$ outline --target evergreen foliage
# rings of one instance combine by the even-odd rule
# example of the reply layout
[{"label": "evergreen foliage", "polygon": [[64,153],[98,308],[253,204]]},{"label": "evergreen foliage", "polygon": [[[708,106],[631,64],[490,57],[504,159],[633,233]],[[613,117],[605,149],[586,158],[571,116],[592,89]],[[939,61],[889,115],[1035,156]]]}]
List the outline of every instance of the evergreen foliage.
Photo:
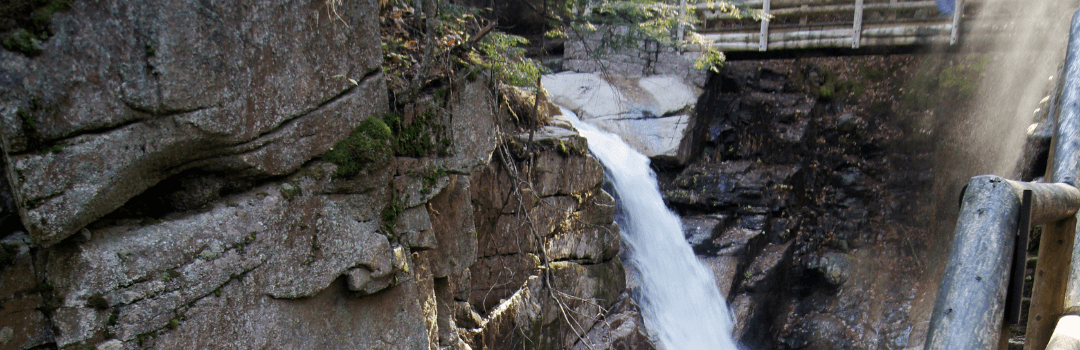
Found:
[{"label": "evergreen foliage", "polygon": [[536,60],[525,58],[525,50],[520,47],[529,44],[528,40],[522,37],[499,32],[493,32],[485,37],[478,43],[477,50],[471,54],[474,60],[495,73],[498,80],[515,86],[530,87],[535,87],[537,78],[546,71]]},{"label": "evergreen foliage", "polygon": [[[609,53],[640,47],[643,42],[655,42],[662,46],[682,48],[693,47],[702,48],[702,54],[695,63],[695,68],[702,69],[708,67],[714,70],[724,62],[725,58],[721,52],[709,46],[709,40],[694,31],[700,23],[695,11],[700,1],[688,0],[685,8],[676,0],[572,0],[563,2],[548,13],[553,29],[546,34],[550,37],[570,37],[574,39],[599,38],[598,45],[587,48],[592,59],[601,59]],[[764,17],[761,12],[742,10],[728,2],[708,2],[706,7],[713,10],[760,19]],[[677,34],[682,30],[682,38]]]}]

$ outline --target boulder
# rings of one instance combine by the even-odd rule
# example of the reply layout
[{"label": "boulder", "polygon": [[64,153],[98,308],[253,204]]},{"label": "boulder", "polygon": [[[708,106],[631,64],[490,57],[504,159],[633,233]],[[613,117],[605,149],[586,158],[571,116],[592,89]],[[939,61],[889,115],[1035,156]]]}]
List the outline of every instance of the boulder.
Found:
[{"label": "boulder", "polygon": [[811,260],[806,267],[817,271],[825,278],[825,282],[835,288],[842,286],[851,274],[853,261],[846,254],[834,252],[825,252],[817,260]]},{"label": "boulder", "polygon": [[581,73],[566,72],[542,76],[542,83],[553,102],[576,112],[581,120],[591,123],[603,130],[617,134],[638,151],[647,156],[686,162],[680,158],[679,150],[691,119],[690,114],[702,91],[699,87],[688,84],[680,78],[668,75],[633,77],[602,76],[594,73]]}]

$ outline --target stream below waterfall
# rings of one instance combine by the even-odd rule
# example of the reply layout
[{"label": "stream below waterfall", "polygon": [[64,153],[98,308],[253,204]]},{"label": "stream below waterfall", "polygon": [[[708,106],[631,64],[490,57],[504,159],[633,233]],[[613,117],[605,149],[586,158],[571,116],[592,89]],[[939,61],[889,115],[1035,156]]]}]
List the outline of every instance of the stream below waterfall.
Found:
[{"label": "stream below waterfall", "polygon": [[605,167],[607,180],[614,189],[612,194],[618,204],[617,219],[626,253],[624,262],[630,272],[629,278],[634,291],[634,299],[639,305],[649,333],[662,349],[673,350],[721,349],[734,350],[739,348],[732,336],[733,324],[732,317],[712,275],[694,254],[689,244],[685,241],[680,218],[665,206],[654,172],[650,168],[650,159],[633,149],[618,136],[601,130],[578,119],[575,113],[565,108],[560,107],[563,114],[588,142],[591,152]]}]

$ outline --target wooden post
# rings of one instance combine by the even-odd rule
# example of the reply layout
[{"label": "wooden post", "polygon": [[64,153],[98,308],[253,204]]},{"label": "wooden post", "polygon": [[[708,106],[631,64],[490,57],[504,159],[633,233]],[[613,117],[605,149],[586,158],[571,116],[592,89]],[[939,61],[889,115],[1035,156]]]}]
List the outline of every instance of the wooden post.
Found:
[{"label": "wooden post", "polygon": [[[807,15],[803,15],[800,19],[800,25],[801,25],[805,26],[808,22],[808,17]],[[809,4],[803,4],[799,7],[805,11],[809,8]]]},{"label": "wooden post", "polygon": [[677,43],[680,53],[683,51],[685,19],[687,11],[686,0],[680,0],[680,9],[678,25],[677,31],[678,39]]},{"label": "wooden post", "polygon": [[[896,20],[897,16],[895,8],[894,10],[888,12],[888,20],[893,21],[891,20]],[[890,7],[895,7],[897,4],[897,0],[890,0]]]},{"label": "wooden post", "polygon": [[950,45],[956,45],[958,41],[960,30],[960,25],[963,9],[963,0],[956,0],[954,4],[954,8],[952,24],[952,31],[950,39]]},{"label": "wooden post", "polygon": [[764,0],[763,5],[763,11],[765,18],[761,22],[761,33],[759,45],[759,51],[763,52],[767,50],[768,46],[769,26],[769,20],[770,6],[771,0]]},{"label": "wooden post", "polygon": [[1064,298],[1072,250],[1076,220],[1073,218],[1049,224],[1043,226],[1043,231],[1040,243],[1039,258],[1036,268],[1033,284],[1031,304],[1029,308],[1028,323],[1026,331],[1025,350],[1045,349],[1053,332],[1055,324],[1062,313],[1062,302]]},{"label": "wooden post", "polygon": [[856,0],[856,6],[854,16],[854,21],[852,37],[852,48],[855,49],[859,48],[861,39],[861,34],[863,14],[863,0]]}]

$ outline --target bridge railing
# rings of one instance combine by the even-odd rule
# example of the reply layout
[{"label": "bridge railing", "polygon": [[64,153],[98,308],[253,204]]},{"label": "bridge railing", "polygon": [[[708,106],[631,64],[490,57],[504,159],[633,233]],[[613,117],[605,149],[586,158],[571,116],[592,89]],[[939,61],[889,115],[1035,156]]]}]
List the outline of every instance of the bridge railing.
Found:
[{"label": "bridge railing", "polygon": [[[697,29],[713,47],[722,51],[759,51],[791,49],[891,46],[937,43],[956,44],[959,39],[959,29],[965,0],[956,0],[952,14],[939,15],[937,2],[933,0],[748,0],[740,2],[711,2],[692,5],[701,24]],[[727,5],[733,5],[740,9],[740,13],[756,12],[762,15],[761,23],[723,10]]]},{"label": "bridge railing", "polygon": [[924,350],[955,350],[1002,349],[1008,334],[1002,326],[1006,320],[1014,324],[1020,322],[1027,239],[1031,225],[1044,224],[1040,244],[1026,331],[1025,350],[1055,349],[1080,349],[1080,247],[1076,247],[1077,211],[1080,206],[1080,191],[1076,187],[1080,174],[1080,10],[1073,19],[1057,112],[1054,117],[1054,129],[1047,177],[1051,183],[1038,184],[1009,181],[993,175],[972,177],[964,194],[950,253],[931,318]]}]

